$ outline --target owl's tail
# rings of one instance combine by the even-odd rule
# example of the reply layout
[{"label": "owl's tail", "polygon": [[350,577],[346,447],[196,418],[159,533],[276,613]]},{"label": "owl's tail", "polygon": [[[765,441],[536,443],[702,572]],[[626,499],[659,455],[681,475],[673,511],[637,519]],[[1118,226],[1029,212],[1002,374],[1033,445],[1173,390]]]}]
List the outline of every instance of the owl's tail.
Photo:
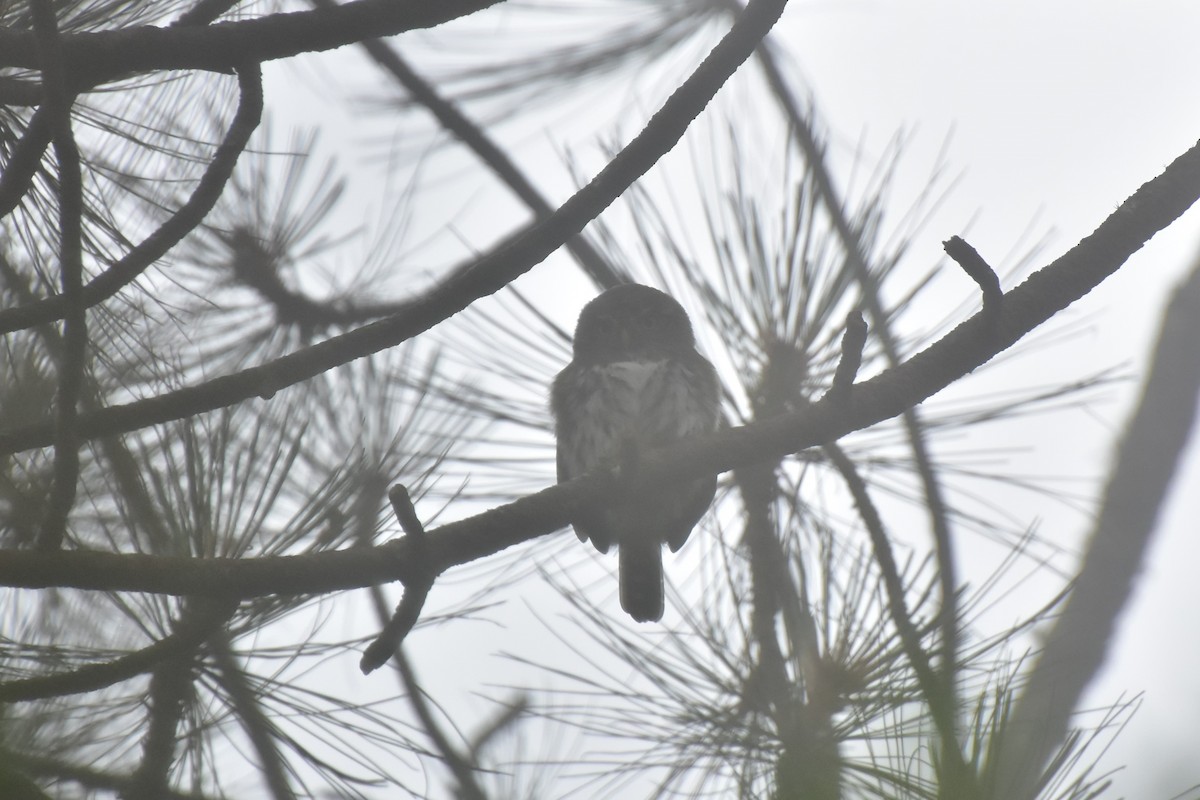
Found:
[{"label": "owl's tail", "polygon": [[662,618],[664,609],[664,592],[661,544],[657,539],[623,540],[619,547],[619,577],[621,606],[635,621],[642,622],[658,621]]}]

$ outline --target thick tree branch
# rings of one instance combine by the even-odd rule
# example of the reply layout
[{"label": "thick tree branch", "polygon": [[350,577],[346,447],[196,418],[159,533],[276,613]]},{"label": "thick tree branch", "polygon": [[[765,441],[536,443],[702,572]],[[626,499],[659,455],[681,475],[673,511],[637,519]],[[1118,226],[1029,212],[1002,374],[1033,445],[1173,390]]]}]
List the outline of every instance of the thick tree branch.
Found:
[{"label": "thick tree branch", "polygon": [[[255,396],[268,397],[283,388],[311,378],[337,366],[396,345],[419,334],[465,308],[478,298],[494,293],[547,257],[600,213],[679,141],[692,121],[706,107],[721,86],[745,60],[781,14],[786,0],[753,0],[730,31],[689,78],[668,99],[645,127],[597,176],[548,217],[506,247],[485,258],[391,316],[268,363],[163,395],[81,416],[79,430],[87,438],[135,430],[241,402]],[[48,444],[50,428],[36,426],[19,431],[0,433],[0,455]]]},{"label": "thick tree branch", "polygon": [[[129,73],[192,69],[229,72],[243,64],[285,58],[308,52],[330,50],[371,37],[388,36],[419,28],[428,28],[482,10],[499,0],[358,0],[334,8],[277,14],[204,26],[189,25],[164,27],[147,26],[99,32],[64,34],[62,44],[68,85],[78,90]],[[0,66],[39,69],[35,37],[31,33],[0,29]]]}]

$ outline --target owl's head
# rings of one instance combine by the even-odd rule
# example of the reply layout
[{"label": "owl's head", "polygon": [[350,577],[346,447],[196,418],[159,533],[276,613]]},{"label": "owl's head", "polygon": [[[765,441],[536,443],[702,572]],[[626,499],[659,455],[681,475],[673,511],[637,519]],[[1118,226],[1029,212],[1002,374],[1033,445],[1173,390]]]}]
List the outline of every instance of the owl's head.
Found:
[{"label": "owl's head", "polygon": [[604,363],[628,360],[653,360],[684,355],[694,348],[694,337],[689,318],[681,305],[664,292],[639,284],[625,284],[607,290],[585,306],[580,315],[574,337],[575,361],[587,363]]}]

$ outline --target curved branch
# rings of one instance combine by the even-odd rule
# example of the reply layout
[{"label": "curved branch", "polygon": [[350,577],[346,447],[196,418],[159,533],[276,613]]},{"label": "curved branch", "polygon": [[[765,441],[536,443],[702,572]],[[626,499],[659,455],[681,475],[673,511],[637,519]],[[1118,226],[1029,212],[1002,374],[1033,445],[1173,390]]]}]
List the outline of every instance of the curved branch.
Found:
[{"label": "curved branch", "polygon": [[33,0],[32,15],[42,69],[46,110],[58,167],[59,245],[60,296],[64,307],[62,344],[56,366],[57,385],[54,402],[53,433],[54,454],[53,481],[37,538],[37,547],[50,550],[59,549],[65,535],[68,516],[75,502],[80,466],[79,452],[80,440],[76,426],[85,365],[88,336],[82,290],[83,187],[80,153],[72,130],[71,110],[75,98],[65,89],[60,41],[55,9],[50,0]]},{"label": "curved branch", "polygon": [[[236,163],[262,118],[263,98],[260,70],[256,64],[240,67],[238,71],[241,100],[226,135],[190,197],[168,220],[104,272],[82,288],[82,301],[88,308],[111,297],[164,255],[200,223],[214,206],[230,177]],[[27,305],[0,311],[0,334],[23,329],[61,318],[67,309],[64,295],[58,295]]]},{"label": "curved branch", "polygon": [[[80,435],[88,438],[135,430],[241,402],[254,396],[269,397],[282,388],[310,379],[332,368],[404,342],[468,307],[476,299],[494,293],[530,269],[580,231],[680,140],[689,125],[704,109],[721,86],[748,57],[781,14],[786,0],[754,0],[727,34],[689,78],[667,100],[645,127],[597,176],[548,217],[503,248],[464,270],[391,316],[261,365],[156,397],[83,415],[79,421]],[[36,426],[0,434],[0,455],[46,445],[50,428]]]}]

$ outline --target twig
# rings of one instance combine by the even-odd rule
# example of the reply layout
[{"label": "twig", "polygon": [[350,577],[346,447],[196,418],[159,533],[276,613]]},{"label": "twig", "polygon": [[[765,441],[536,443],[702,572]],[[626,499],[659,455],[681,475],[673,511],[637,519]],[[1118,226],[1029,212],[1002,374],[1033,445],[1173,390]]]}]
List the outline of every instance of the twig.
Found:
[{"label": "twig", "polygon": [[[490,255],[391,316],[264,364],[176,391],[82,417],[84,435],[104,435],[143,428],[241,402],[252,397],[269,397],[279,390],[311,378],[333,368],[406,341],[466,308],[477,299],[494,293],[539,263],[600,213],[679,141],[693,119],[701,113],[720,87],[743,62],[781,14],[785,0],[754,0],[703,62],[664,103],[638,135],[612,161],[555,212],[505,248]],[[0,435],[0,455],[36,446],[45,434],[34,425],[24,431]]]},{"label": "twig", "polygon": [[[261,120],[263,99],[260,70],[255,63],[239,68],[238,76],[241,98],[238,109],[222,142],[188,200],[167,220],[144,240],[80,290],[81,300],[85,307],[91,307],[111,297],[135,279],[203,221],[216,203],[231,175],[238,159]],[[23,329],[61,318],[67,309],[67,297],[60,295],[26,305],[0,311],[0,333]]]},{"label": "twig", "polygon": [[849,398],[852,385],[860,367],[868,329],[860,311],[856,310],[848,314],[841,345],[841,355],[830,387],[825,396],[832,401],[844,402]]},{"label": "twig", "polygon": [[396,483],[388,493],[394,512],[411,546],[416,575],[405,582],[402,598],[394,613],[375,640],[366,648],[360,661],[360,668],[363,674],[368,674],[384,664],[399,652],[399,647],[418,620],[420,614],[437,573],[432,570],[429,564],[427,542],[424,528],[417,515],[406,487]]},{"label": "twig", "polygon": [[944,250],[977,284],[981,288],[983,308],[985,312],[996,313],[1004,296],[997,274],[992,268],[973,247],[959,236],[954,236],[943,242]]},{"label": "twig", "polygon": [[83,198],[80,156],[73,134],[70,117],[73,100],[66,92],[59,35],[54,8],[50,0],[34,0],[32,10],[45,96],[44,101],[59,171],[58,191],[60,234],[59,261],[62,300],[64,305],[63,346],[57,365],[57,387],[54,404],[54,478],[36,543],[41,550],[58,550],[65,535],[67,519],[75,501],[80,465],[79,452],[80,440],[76,427],[87,345],[86,313],[82,300],[82,234]]}]

